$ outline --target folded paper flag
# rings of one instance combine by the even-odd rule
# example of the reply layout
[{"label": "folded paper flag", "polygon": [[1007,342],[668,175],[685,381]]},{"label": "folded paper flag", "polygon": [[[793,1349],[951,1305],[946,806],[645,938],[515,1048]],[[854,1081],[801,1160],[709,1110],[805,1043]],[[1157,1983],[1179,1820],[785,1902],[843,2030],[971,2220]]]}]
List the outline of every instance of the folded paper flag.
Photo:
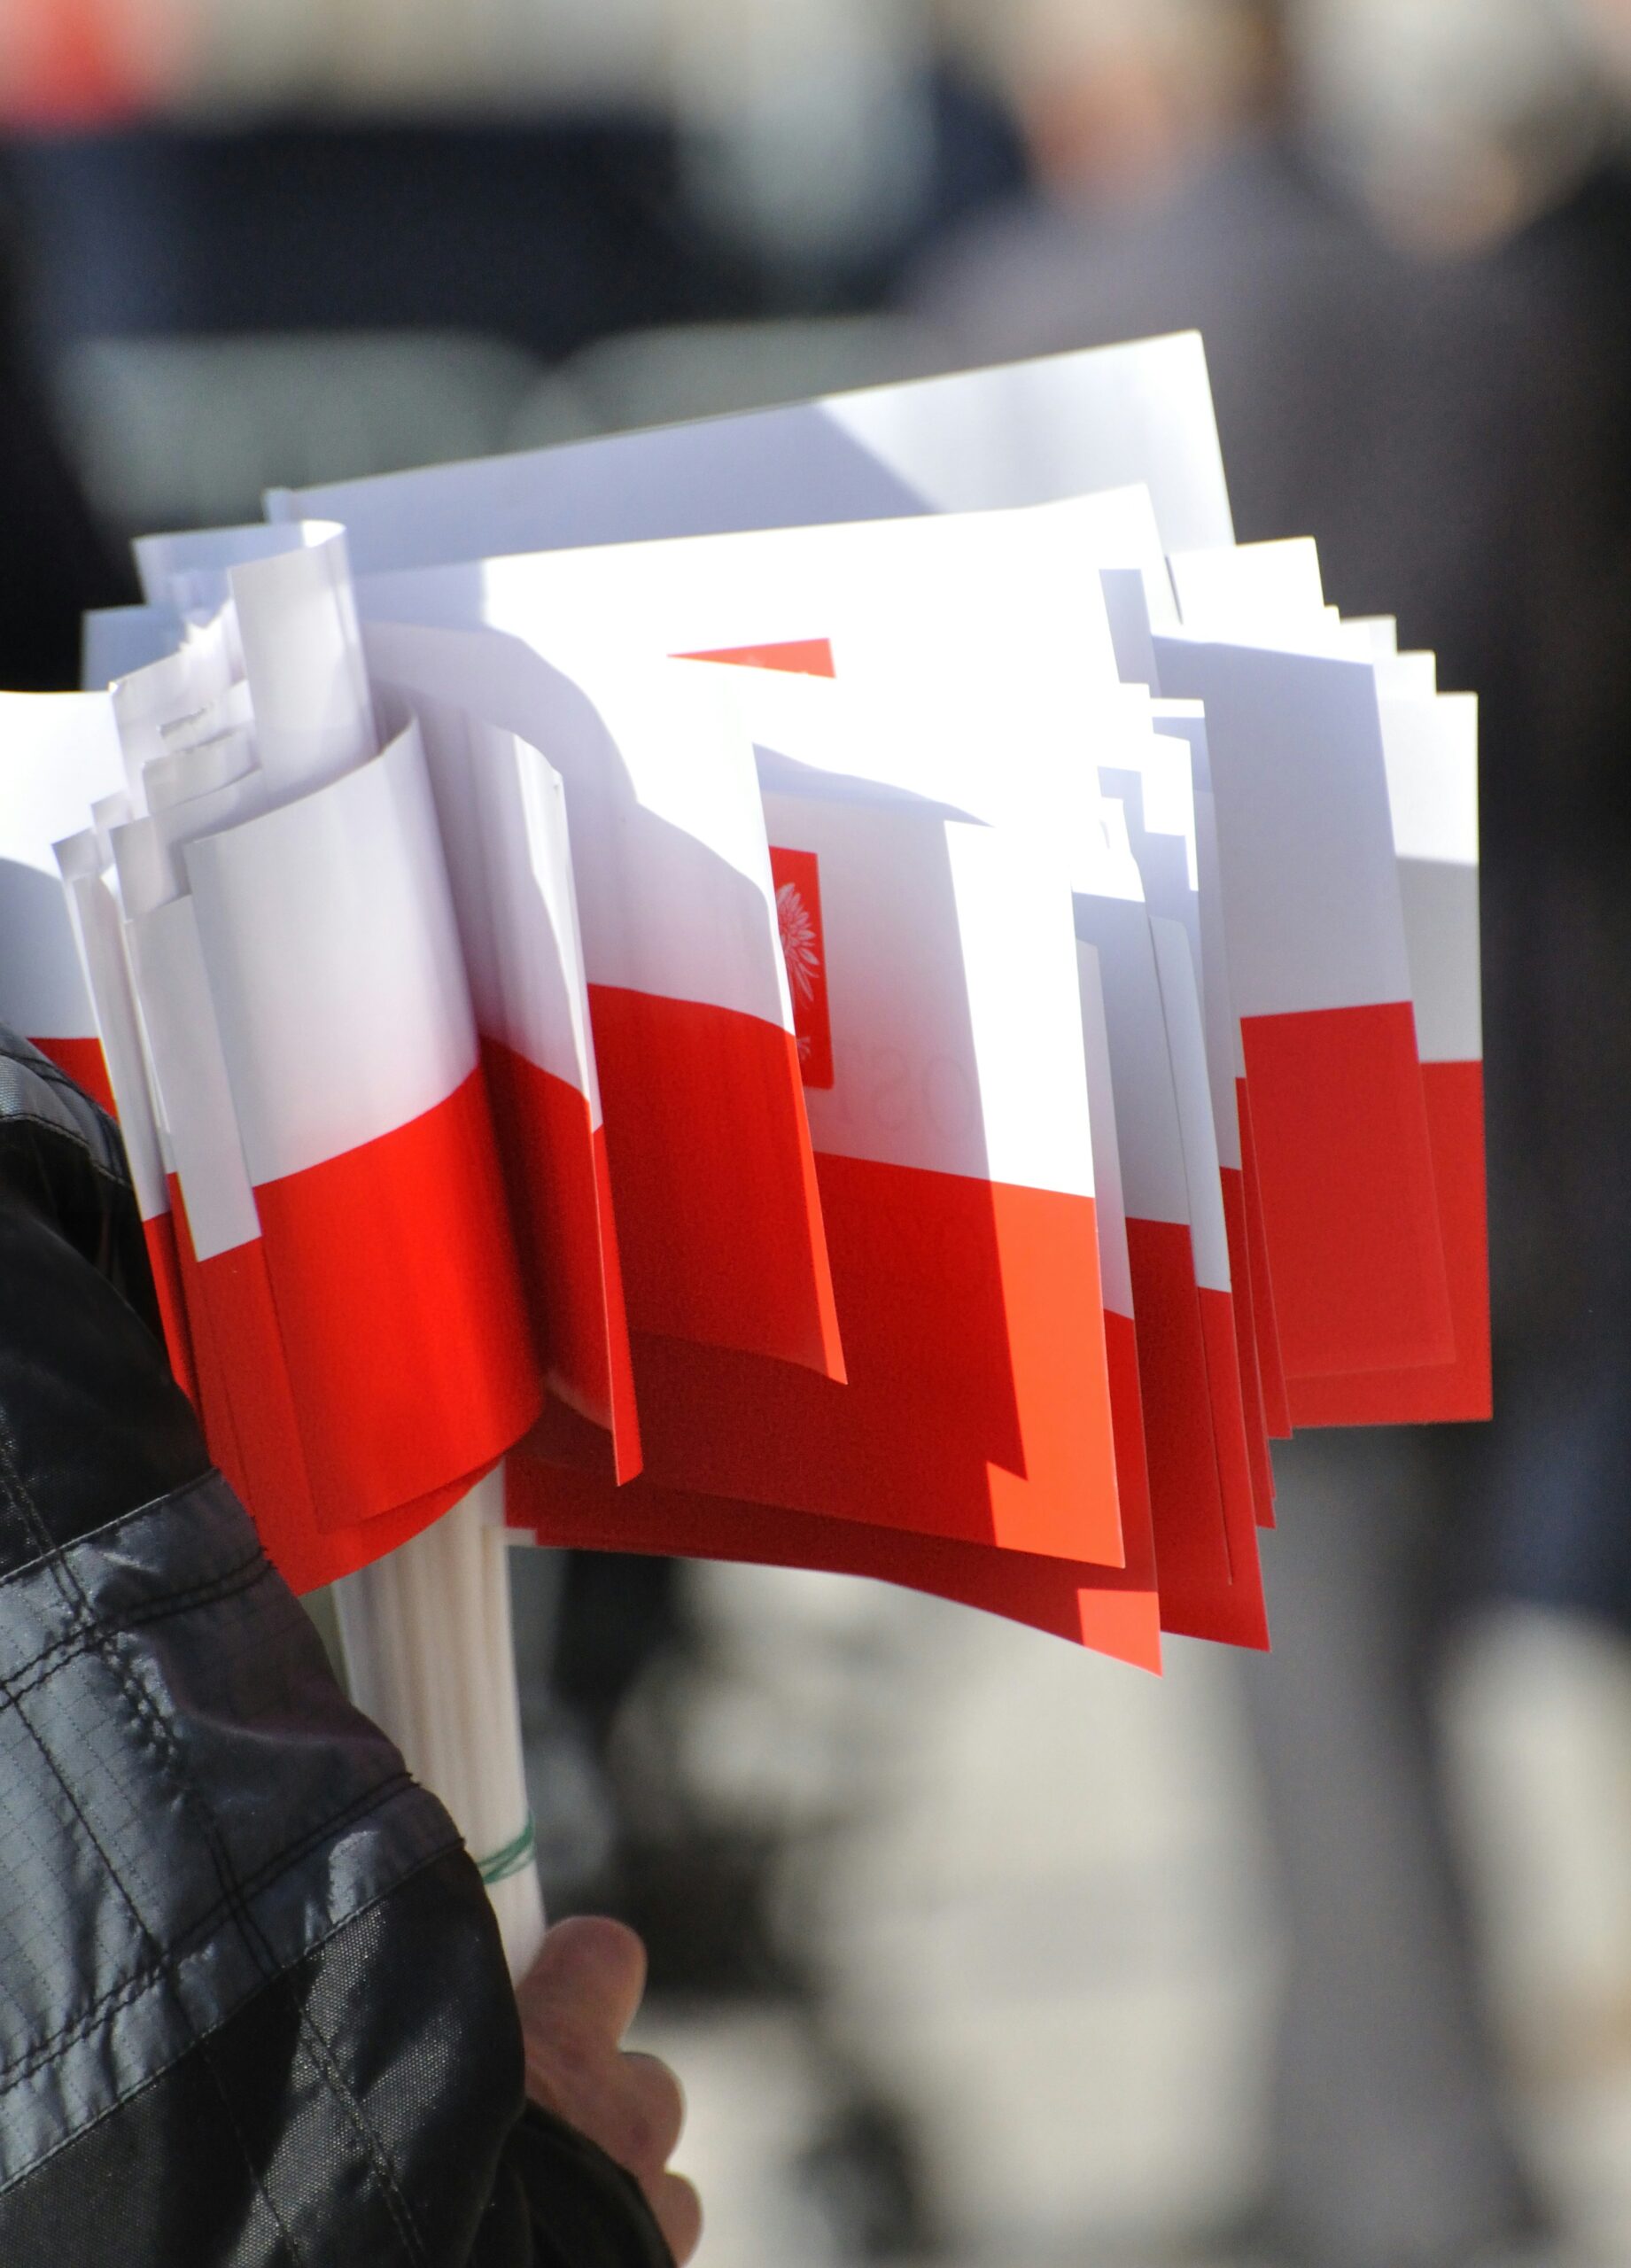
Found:
[{"label": "folded paper flag", "polygon": [[562,779],[534,749],[510,734],[424,695],[408,697],[376,681],[407,725],[411,714],[424,741],[533,1332],[550,1391],[609,1433],[617,1480],[630,1480],[641,1465],[631,1350]]},{"label": "folded paper flag", "polygon": [[688,1492],[656,1489],[647,1479],[618,1490],[592,1472],[593,1453],[553,1466],[524,1450],[508,1460],[509,1518],[549,1545],[679,1554],[870,1576],[982,1608],[1152,1671],[1161,1668],[1160,1598],[1153,1538],[1114,1099],[1097,954],[1079,944],[1077,958],[1086,1075],[1090,1100],[1095,1203],[1123,1565],[1110,1567]]},{"label": "folded paper flag", "polygon": [[[1428,723],[1439,696],[1433,656],[1398,653],[1396,625],[1388,617],[1345,624],[1324,602],[1315,548],[1308,540],[1194,552],[1170,562],[1187,632],[1287,651],[1359,660],[1372,667],[1382,717],[1382,749],[1437,1197],[1439,1239],[1452,1296],[1456,1353],[1451,1360],[1324,1373],[1307,1384],[1293,1380],[1285,1411],[1302,1423],[1394,1423],[1488,1414],[1488,1327],[1478,989],[1475,711],[1466,696],[1459,767],[1416,757],[1451,711]],[[1433,1048],[1458,1069],[1429,1071],[1428,1030]]]},{"label": "folded paper flag", "polygon": [[290,1373],[320,1526],[346,1526],[395,1509],[493,1464],[537,1416],[539,1392],[457,932],[416,725],[369,760],[311,793],[189,844],[185,856],[191,895],[176,905],[194,920]]},{"label": "folded paper flag", "polygon": [[1302,1376],[1293,1384],[1291,1407],[1295,1422],[1304,1426],[1478,1420],[1492,1414],[1479,925],[1477,718],[1474,696],[1389,693],[1386,670],[1381,673],[1383,738],[1428,1132],[1452,1315],[1455,1352],[1448,1362],[1327,1378]]},{"label": "folded paper flag", "polygon": [[1239,1010],[1278,1329],[1287,1375],[1383,1369],[1451,1359],[1454,1346],[1405,945],[1374,669],[1361,662],[1161,637],[1154,642],[1164,692],[1204,702],[1237,1004]]},{"label": "folded paper flag", "polygon": [[558,668],[521,637],[374,626],[367,633],[370,664],[409,700],[422,695],[457,704],[536,746],[563,778],[628,1321],[636,1330],[796,1363],[825,1378],[843,1378],[843,1359],[805,1116],[794,1023],[751,745],[713,673],[671,662],[586,656]]},{"label": "folded paper flag", "polygon": [[824,976],[835,1079],[807,1098],[846,1357],[847,1383],[828,1382],[787,1366],[649,1340],[637,1350],[647,1470],[658,1483],[1115,1565],[1122,1559],[1093,1211],[1091,1138],[1068,888],[1064,872],[1022,839],[913,809],[775,793],[765,797],[765,819],[777,849],[816,867],[822,919],[807,948]]}]

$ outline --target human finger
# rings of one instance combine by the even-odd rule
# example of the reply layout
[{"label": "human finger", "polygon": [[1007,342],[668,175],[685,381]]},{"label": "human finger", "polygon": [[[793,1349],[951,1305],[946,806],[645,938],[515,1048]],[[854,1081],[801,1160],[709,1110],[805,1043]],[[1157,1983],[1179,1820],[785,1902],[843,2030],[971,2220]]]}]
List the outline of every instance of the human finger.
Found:
[{"label": "human finger", "polygon": [[643,2185],[654,2215],[679,2268],[682,2268],[696,2250],[702,2233],[703,2215],[701,2202],[695,2186],[682,2176],[665,2171],[656,2182]]},{"label": "human finger", "polygon": [[616,2084],[617,2114],[624,2146],[610,2152],[644,2180],[660,2176],[680,2138],[685,2118],[685,2099],[679,2079],[664,2062],[647,2054],[629,2053],[619,2056]]},{"label": "human finger", "polygon": [[517,1991],[524,2030],[571,2053],[615,2049],[637,2010],[643,1992],[647,1967],[644,1946],[633,1930],[605,1916],[579,1916],[557,1923],[547,1932],[540,1954]]}]

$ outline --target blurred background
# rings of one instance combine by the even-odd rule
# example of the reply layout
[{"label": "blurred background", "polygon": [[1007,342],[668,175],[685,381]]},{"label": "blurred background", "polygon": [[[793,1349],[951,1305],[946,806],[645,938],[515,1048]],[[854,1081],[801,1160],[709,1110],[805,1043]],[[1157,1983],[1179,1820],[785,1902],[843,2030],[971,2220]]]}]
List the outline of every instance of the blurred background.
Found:
[{"label": "blurred background", "polygon": [[524,1551],[515,1560],[529,1749],[551,1907],[610,1907],[649,1934],[655,1978],[645,2036],[685,2073],[710,2268],[942,2261],[949,2267],[1469,2268],[1631,2263],[1631,1038],[1627,747],[1631,727],[1631,0],[85,0],[0,1],[0,681],[71,682],[79,609],[126,597],[131,532],[258,516],[260,491],[728,409],[924,370],[1197,324],[1206,331],[1240,536],[1317,535],[1329,595],[1348,612],[1386,612],[1484,701],[1487,972],[1499,1419],[1440,1435],[1302,1436],[1278,1454],[1281,1530],[1264,1540],[1277,1651],[1257,1663],[1177,1643],[1161,1685],[965,1612],[854,1582]]}]

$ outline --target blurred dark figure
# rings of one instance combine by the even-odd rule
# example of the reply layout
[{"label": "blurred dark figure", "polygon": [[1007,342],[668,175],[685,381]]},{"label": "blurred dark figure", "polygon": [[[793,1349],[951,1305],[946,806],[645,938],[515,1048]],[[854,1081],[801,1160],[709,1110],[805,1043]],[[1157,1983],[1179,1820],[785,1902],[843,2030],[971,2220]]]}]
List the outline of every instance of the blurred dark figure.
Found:
[{"label": "blurred dark figure", "polygon": [[914,303],[966,361],[998,360],[1197,326],[1205,335],[1239,540],[1313,532],[1331,598],[1348,614],[1396,613],[1403,644],[1437,649],[1442,684],[1481,695],[1486,970],[1498,1418],[1492,1428],[1302,1436],[1276,1451],[1282,1529],[1265,1543],[1276,1654],[1245,1673],[1285,1902],[1288,1959],[1276,2078],[1270,2222],[1292,2257],[1325,2268],[1448,2268],[1528,2241],[1541,2222],[1504,2122],[1447,1814],[1435,1704],[1448,1641],[1480,1591],[1586,1610],[1631,1630],[1630,1397],[1631,1181],[1623,1159],[1631,1112],[1631,900],[1626,744],[1631,714],[1631,177],[1607,159],[1571,198],[1503,245],[1452,261],[1422,248],[1451,232],[1421,210],[1416,250],[1385,240],[1299,147],[1287,124],[1290,72],[1275,10],[1222,4],[1190,13],[1234,24],[1232,118],[1167,76],[1130,12],[1115,37],[1083,36],[1080,72],[1039,71],[1028,109],[1046,198],[985,221],[923,273]]},{"label": "blurred dark figure", "polygon": [[1596,158],[1570,192],[1515,237],[1496,264],[1546,364],[1533,440],[1520,433],[1511,446],[1543,477],[1529,554],[1539,585],[1541,625],[1526,665],[1531,738],[1504,780],[1491,763],[1486,786],[1486,859],[1498,920],[1495,1037],[1502,1045],[1503,1161],[1514,1200],[1494,1216],[1514,1298],[1522,1290],[1521,1359],[1509,1363],[1490,1450],[1497,1580],[1518,1597],[1605,1617],[1631,1631],[1631,1522],[1624,1516],[1631,1458],[1631,1177],[1626,1170],[1627,1127],[1631,1124],[1631,1018],[1624,1006],[1631,962],[1631,900],[1624,883],[1631,843],[1631,7],[1623,0],[1591,0],[1588,11],[1619,33],[1620,115],[1607,121]]},{"label": "blurred dark figure", "polygon": [[35,361],[25,303],[29,275],[18,218],[4,173],[0,169],[0,688],[24,691],[68,690],[78,686],[81,615],[89,608],[123,604],[137,596],[132,574],[91,516],[58,439]]}]

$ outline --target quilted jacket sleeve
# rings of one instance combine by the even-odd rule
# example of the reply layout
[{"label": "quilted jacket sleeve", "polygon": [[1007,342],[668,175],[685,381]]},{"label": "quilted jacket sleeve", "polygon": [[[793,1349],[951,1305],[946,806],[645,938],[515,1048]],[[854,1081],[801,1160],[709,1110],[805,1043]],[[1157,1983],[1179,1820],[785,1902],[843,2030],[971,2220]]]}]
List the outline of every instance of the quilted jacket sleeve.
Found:
[{"label": "quilted jacket sleeve", "polygon": [[271,2264],[410,2264],[418,2268],[663,2268],[668,2255],[634,2183],[581,2137],[524,2103],[519,2024],[485,1894],[447,1815],[339,1692],[305,1615],[261,1553],[248,1518],[208,1461],[187,1402],[171,1383],[154,1324],[139,1229],[113,1127],[27,1045],[0,1033],[0,2259],[71,2268],[271,2268]]}]

